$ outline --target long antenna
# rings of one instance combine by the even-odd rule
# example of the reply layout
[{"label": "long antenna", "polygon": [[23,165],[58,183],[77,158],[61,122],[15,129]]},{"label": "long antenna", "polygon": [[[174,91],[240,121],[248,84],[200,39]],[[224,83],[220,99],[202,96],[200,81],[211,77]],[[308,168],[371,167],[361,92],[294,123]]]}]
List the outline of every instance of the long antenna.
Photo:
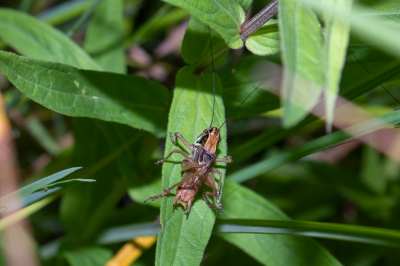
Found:
[{"label": "long antenna", "polygon": [[213,121],[214,114],[215,108],[215,72],[213,62],[213,58],[212,43],[211,38],[210,27],[208,27],[209,36],[210,42],[211,58],[212,62],[212,67],[213,83],[213,94],[214,96],[213,103],[212,118],[209,129],[210,128],[211,128]]},{"label": "long antenna", "polygon": [[[238,105],[235,109],[227,118],[230,118],[237,110],[254,92],[266,81],[266,79],[264,80],[256,87],[255,88],[242,102]],[[221,125],[219,129],[221,129],[224,124],[226,123],[227,119],[226,119],[222,125]]]},{"label": "long antenna", "polygon": [[[353,51],[352,55],[361,66],[365,69],[367,73],[372,73],[362,64],[361,60],[360,62]],[[380,86],[395,100],[399,105],[400,103],[400,101],[393,96],[385,87],[383,84],[380,84]]]},{"label": "long antenna", "polygon": [[[368,133],[367,135],[356,138],[352,140],[347,141],[340,143],[337,144],[329,147],[325,149],[323,150],[325,150],[339,146],[352,142],[362,140],[360,139],[364,138],[368,136]],[[354,52],[353,51],[352,55],[356,60],[364,69],[367,73],[371,73],[362,63],[356,56]],[[385,87],[383,84],[380,84],[380,85],[395,101],[400,104],[400,101],[393,96]],[[395,111],[400,110],[393,107],[393,108]],[[399,124],[396,124],[394,127],[396,128]]]}]

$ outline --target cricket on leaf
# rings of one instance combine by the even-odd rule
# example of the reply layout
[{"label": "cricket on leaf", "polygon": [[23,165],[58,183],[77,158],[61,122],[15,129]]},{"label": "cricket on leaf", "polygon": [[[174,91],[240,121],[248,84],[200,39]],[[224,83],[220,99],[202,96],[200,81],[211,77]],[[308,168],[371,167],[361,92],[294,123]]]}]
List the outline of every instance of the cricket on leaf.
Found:
[{"label": "cricket on leaf", "polygon": [[[214,162],[219,162],[232,163],[231,155],[224,158],[217,158],[216,154],[217,150],[217,144],[221,141],[220,132],[221,127],[225,124],[226,120],[219,128],[212,126],[214,116],[215,102],[215,87],[213,57],[210,31],[209,33],[210,37],[211,56],[212,60],[214,98],[213,107],[212,119],[209,127],[203,130],[192,145],[178,132],[174,132],[175,138],[170,132],[170,139],[174,145],[178,145],[178,139],[193,153],[189,154],[184,151],[175,149],[168,154],[165,158],[155,163],[158,164],[166,162],[171,155],[175,153],[181,154],[184,158],[181,164],[181,168],[184,173],[181,181],[168,188],[165,188],[163,193],[151,197],[144,201],[153,200],[169,195],[173,189],[177,187],[177,191],[174,200],[173,205],[182,204],[186,210],[187,215],[189,213],[194,199],[202,184],[204,183],[211,188],[213,192],[203,189],[201,191],[203,199],[207,205],[218,210],[223,211],[220,196],[221,196],[222,172],[212,166]],[[257,86],[232,113],[231,115],[236,111],[259,86]],[[216,198],[217,206],[208,200],[206,195]],[[215,180],[214,173],[218,174],[218,188],[215,184]]]}]

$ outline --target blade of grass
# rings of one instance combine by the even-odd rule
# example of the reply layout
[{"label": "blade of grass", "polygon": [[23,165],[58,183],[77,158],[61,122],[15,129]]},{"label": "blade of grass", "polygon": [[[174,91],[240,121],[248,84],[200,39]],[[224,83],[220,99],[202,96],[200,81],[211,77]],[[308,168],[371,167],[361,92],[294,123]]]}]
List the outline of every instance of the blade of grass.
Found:
[{"label": "blade of grass", "polygon": [[20,197],[22,198],[27,196],[37,190],[41,189],[58,180],[63,178],[68,175],[79,169],[81,169],[81,167],[74,167],[59,172],[50,176],[43,178],[16,191],[11,194],[5,196],[1,198],[0,197],[0,201],[5,202],[6,202],[8,197]]},{"label": "blade of grass", "polygon": [[283,234],[332,239],[379,245],[400,248],[400,231],[378,228],[350,225],[316,222],[298,221],[274,220],[226,219],[227,220],[218,219],[216,223],[215,230],[220,233],[245,233],[268,234]]},{"label": "blade of grass", "polygon": [[377,122],[376,118],[357,124],[346,129],[347,132],[354,132],[353,136],[341,131],[330,134],[288,151],[263,160],[250,166],[236,172],[228,176],[229,180],[236,182],[242,182],[268,172],[278,167],[316,152],[330,147],[338,143],[351,139],[351,138],[367,134],[380,129],[387,127],[388,124],[393,125],[400,122],[400,118],[397,112],[391,112],[391,113],[378,117],[381,123]]}]

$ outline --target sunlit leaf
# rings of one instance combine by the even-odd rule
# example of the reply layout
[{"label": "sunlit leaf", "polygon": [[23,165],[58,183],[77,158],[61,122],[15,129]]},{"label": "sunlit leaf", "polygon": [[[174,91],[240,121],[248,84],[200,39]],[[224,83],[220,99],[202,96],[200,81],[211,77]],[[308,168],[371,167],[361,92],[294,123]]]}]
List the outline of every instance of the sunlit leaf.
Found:
[{"label": "sunlit leaf", "polygon": [[246,47],[254,54],[259,55],[264,55],[262,56],[274,54],[280,52],[279,35],[277,25],[277,21],[274,20],[270,20],[265,24],[255,33],[249,36],[245,42]]},{"label": "sunlit leaf", "polygon": [[69,116],[88,117],[117,122],[129,125],[135,128],[144,129],[153,133],[158,136],[165,135],[168,108],[170,96],[166,88],[155,82],[150,82],[142,77],[84,70],[79,70],[70,66],[20,57],[14,54],[0,51],[0,68],[15,86],[33,100],[52,110]]},{"label": "sunlit leaf", "polygon": [[192,0],[188,1],[182,0],[165,0],[165,2],[178,6],[188,11],[193,16],[213,29],[222,37],[230,48],[236,49],[242,47],[243,43],[239,34],[239,27],[244,22],[245,14],[241,6],[234,0],[220,0],[216,1],[210,0],[202,1]]},{"label": "sunlit leaf", "polygon": [[[181,205],[173,207],[175,188],[170,196],[166,196],[161,199],[161,223],[163,228],[158,237],[156,259],[156,265],[196,265],[200,263],[211,233],[216,216],[216,211],[211,209],[202,199],[194,200],[191,210],[188,216]],[[176,87],[169,117],[168,132],[179,132],[188,142],[193,143],[204,129],[210,127],[213,107],[212,80],[212,73],[208,71],[198,76],[193,75],[187,66],[179,71],[176,81]],[[182,179],[181,165],[182,155],[175,154],[163,165],[162,178],[162,187],[170,187]],[[221,97],[222,89],[218,77],[216,77],[216,99],[213,126],[220,126],[225,120],[224,109]],[[226,129],[224,125],[221,129],[221,141],[218,146],[217,157],[224,157],[226,153]],[[178,139],[179,146],[175,147],[169,138],[166,139],[165,157],[175,148],[187,150]],[[215,166],[224,174],[223,163],[219,163]],[[161,186],[158,194],[162,193]]]}]

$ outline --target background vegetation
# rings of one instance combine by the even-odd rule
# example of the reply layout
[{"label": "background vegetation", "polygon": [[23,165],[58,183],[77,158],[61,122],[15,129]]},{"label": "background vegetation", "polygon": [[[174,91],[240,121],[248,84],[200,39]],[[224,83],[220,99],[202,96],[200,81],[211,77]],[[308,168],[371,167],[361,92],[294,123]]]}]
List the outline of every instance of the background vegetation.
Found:
[{"label": "background vegetation", "polygon": [[[133,265],[214,265],[398,265],[400,241],[400,187],[397,148],[398,133],[393,127],[400,119],[391,107],[399,107],[382,85],[398,99],[399,72],[400,8],[396,0],[330,1],[279,1],[279,15],[247,38],[244,46],[238,29],[245,19],[245,11],[250,18],[271,1],[195,1],[87,0],[73,1],[24,0],[2,2],[0,10],[0,162],[0,265]],[[224,213],[220,214],[206,205],[198,195],[188,217],[181,206],[172,207],[173,196],[145,204],[144,200],[181,180],[180,157],[175,155],[162,167],[153,164],[174,148],[166,132],[179,132],[191,143],[209,124],[212,116],[213,88],[211,64],[215,59],[216,106],[213,126],[221,126],[229,115],[226,125],[221,128],[222,140],[218,148],[218,157],[232,155],[233,164],[216,164],[225,175],[222,201]],[[360,109],[353,106],[340,115],[333,107],[340,89],[340,99],[346,98],[370,114],[360,119]],[[373,146],[361,145],[359,141],[324,150],[343,141],[359,136]],[[235,109],[262,80],[262,86],[233,114]],[[326,114],[327,123],[310,114]],[[13,194],[12,184],[18,181],[21,189]],[[273,94],[282,87],[281,97]],[[20,221],[29,217],[29,225]],[[322,108],[311,109],[322,102]],[[322,90],[325,96],[320,102]]]}]

